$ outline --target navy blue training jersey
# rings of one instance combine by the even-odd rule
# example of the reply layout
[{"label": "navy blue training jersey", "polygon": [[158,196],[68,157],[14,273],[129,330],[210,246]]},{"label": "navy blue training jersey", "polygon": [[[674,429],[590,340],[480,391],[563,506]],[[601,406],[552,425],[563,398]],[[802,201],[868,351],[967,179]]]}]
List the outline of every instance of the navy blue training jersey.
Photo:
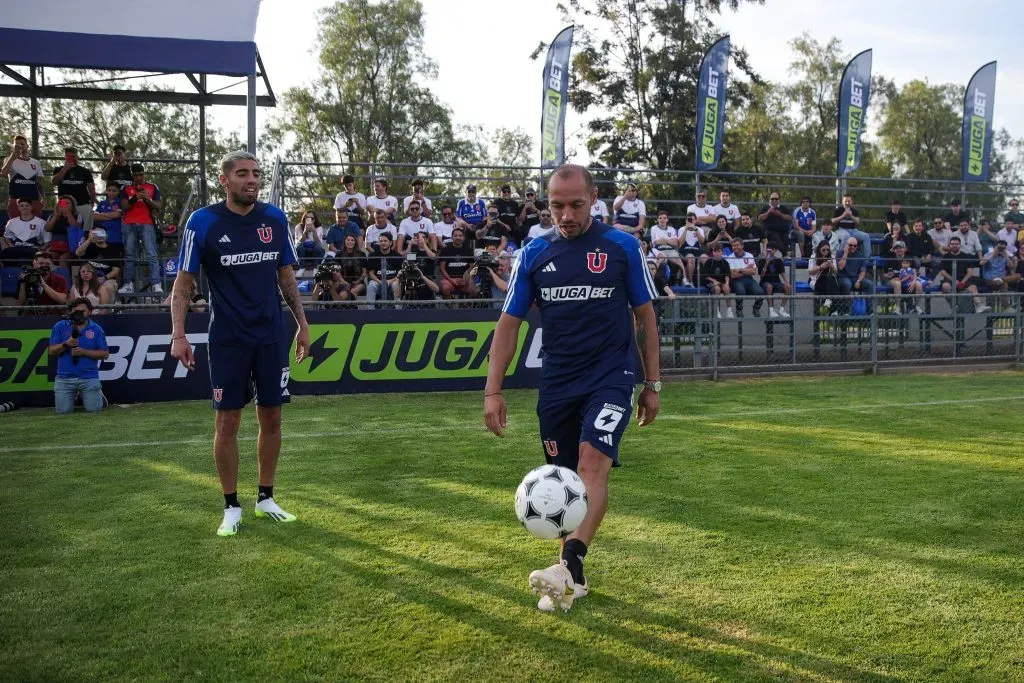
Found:
[{"label": "navy blue training jersey", "polygon": [[658,295],[636,237],[595,220],[585,234],[573,240],[563,238],[558,231],[531,240],[516,258],[503,310],[506,314],[522,319],[535,300],[540,311],[543,334],[540,392],[545,399],[583,395],[602,387],[637,383],[642,380],[635,366],[634,323],[631,309],[649,302]]},{"label": "navy blue training jersey", "polygon": [[242,216],[229,210],[223,201],[196,211],[190,216],[183,232],[178,265],[179,269],[196,275],[203,268],[209,281],[211,316],[208,342],[228,345],[259,346],[277,343],[283,335],[284,327],[278,284],[278,269],[297,263],[286,215],[276,206],[257,202],[249,214]]}]

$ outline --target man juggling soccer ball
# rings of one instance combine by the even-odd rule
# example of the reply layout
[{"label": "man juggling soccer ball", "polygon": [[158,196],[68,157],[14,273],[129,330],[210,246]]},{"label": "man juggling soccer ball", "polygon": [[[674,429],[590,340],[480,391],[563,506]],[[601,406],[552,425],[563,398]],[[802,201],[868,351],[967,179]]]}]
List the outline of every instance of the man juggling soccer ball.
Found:
[{"label": "man juggling soccer ball", "polygon": [[591,174],[579,165],[563,165],[553,172],[549,181],[549,205],[557,230],[531,241],[520,253],[514,266],[503,309],[494,333],[485,392],[484,415],[488,430],[501,437],[506,427],[506,404],[501,392],[503,378],[516,350],[519,328],[531,305],[537,303],[544,332],[541,375],[537,409],[541,437],[549,463],[575,470],[585,484],[589,502],[583,522],[562,542],[561,562],[530,574],[530,587],[543,594],[537,607],[545,611],[566,610],[590,589],[583,570],[583,560],[607,509],[609,471],[617,462],[619,443],[628,423],[634,388],[639,379],[635,365],[634,321],[643,364],[643,388],[638,398],[637,417],[640,427],[653,423],[659,409],[659,340],[652,300],[658,296],[638,241],[633,236],[593,219],[589,213],[597,194]]}]

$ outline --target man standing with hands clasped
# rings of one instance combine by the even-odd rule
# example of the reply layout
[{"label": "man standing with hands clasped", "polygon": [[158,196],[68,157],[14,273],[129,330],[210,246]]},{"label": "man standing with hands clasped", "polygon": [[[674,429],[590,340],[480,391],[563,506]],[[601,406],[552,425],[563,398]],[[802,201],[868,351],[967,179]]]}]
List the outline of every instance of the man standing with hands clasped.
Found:
[{"label": "man standing with hands clasped", "polygon": [[[584,481],[589,499],[588,511],[581,525],[563,542],[560,563],[530,573],[530,587],[543,594],[537,607],[543,611],[568,610],[575,600],[586,595],[589,589],[582,562],[607,510],[609,470],[617,463],[619,443],[628,423],[639,368],[635,367],[636,344],[640,345],[644,387],[638,398],[637,417],[640,427],[653,423],[659,409],[659,338],[653,304],[657,292],[638,241],[632,235],[594,220],[589,212],[597,193],[591,173],[582,166],[569,164],[554,170],[549,181],[549,205],[557,230],[530,241],[516,259],[502,313],[495,327],[484,398],[484,420],[490,432],[502,437],[507,424],[506,405],[501,393],[502,381],[516,351],[519,328],[534,302],[538,306],[544,331],[541,377],[537,408],[541,437],[548,462],[575,470]],[[574,291],[584,288],[603,295],[580,298]]]},{"label": "man standing with hands clasped", "polygon": [[289,346],[280,303],[282,297],[297,322],[295,359],[299,363],[307,356],[311,340],[293,268],[297,260],[286,216],[278,207],[258,202],[261,171],[257,158],[246,151],[231,152],[221,160],[220,184],[226,189],[226,201],[194,211],[183,230],[177,275],[171,297],[172,336],[171,355],[191,371],[195,366],[193,351],[185,332],[185,318],[191,303],[192,286],[203,268],[212,293],[208,345],[210,378],[215,414],[214,455],[225,504],[224,519],[216,534],[229,537],[238,533],[242,512],[237,495],[238,450],[237,437],[242,408],[256,395],[259,432],[257,445],[259,486],[255,515],[278,522],[293,522],[297,518],[276,504],[273,490],[281,442],[281,405],[289,401]]}]

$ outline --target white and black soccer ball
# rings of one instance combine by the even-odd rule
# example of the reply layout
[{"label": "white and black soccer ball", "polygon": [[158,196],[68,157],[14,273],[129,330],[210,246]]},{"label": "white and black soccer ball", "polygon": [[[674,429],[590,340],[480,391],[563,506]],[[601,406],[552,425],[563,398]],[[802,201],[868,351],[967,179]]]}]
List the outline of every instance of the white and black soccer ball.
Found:
[{"label": "white and black soccer ball", "polygon": [[570,469],[554,465],[543,465],[528,472],[517,489],[515,495],[515,511],[518,519],[531,534],[541,539],[554,539],[566,536],[574,531],[583,520],[587,512],[588,502],[585,486],[580,477]]}]

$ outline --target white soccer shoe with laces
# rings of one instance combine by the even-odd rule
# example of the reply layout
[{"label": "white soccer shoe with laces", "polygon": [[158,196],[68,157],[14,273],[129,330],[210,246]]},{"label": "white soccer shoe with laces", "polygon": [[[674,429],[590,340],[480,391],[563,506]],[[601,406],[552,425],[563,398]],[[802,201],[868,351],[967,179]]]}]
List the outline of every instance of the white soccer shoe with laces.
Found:
[{"label": "white soccer shoe with laces", "polygon": [[229,507],[224,509],[224,517],[222,523],[217,531],[217,535],[222,536],[232,536],[237,534],[239,529],[242,515],[242,507]]},{"label": "white soccer shoe with laces", "polygon": [[542,594],[537,606],[539,610],[553,612],[559,608],[564,611],[568,611],[576,599],[586,596],[589,591],[589,582],[579,585],[574,582],[571,574],[565,564],[561,562],[545,569],[533,571],[529,577],[529,582],[532,592]]},{"label": "white soccer shoe with laces", "polygon": [[276,504],[272,498],[268,498],[256,503],[255,516],[259,518],[268,518],[277,522],[293,522],[297,520],[296,516],[285,511]]}]

